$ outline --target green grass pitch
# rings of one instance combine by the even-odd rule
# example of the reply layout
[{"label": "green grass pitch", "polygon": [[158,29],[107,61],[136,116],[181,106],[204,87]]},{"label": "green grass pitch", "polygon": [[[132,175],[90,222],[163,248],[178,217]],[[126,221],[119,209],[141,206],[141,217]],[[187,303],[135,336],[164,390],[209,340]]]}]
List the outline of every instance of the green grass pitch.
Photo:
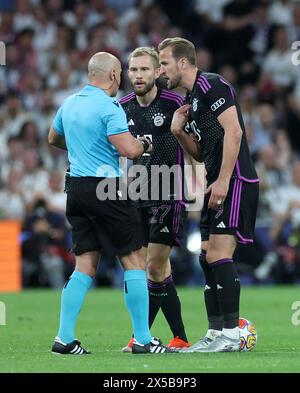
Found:
[{"label": "green grass pitch", "polygon": [[[120,353],[120,348],[126,344],[131,334],[131,324],[124,304],[122,291],[105,289],[91,290],[86,299],[85,305],[79,317],[76,333],[78,338],[94,354],[87,356],[55,356],[50,353],[50,348],[58,326],[60,291],[40,290],[25,291],[19,294],[0,294],[0,300],[6,304],[6,325],[0,325],[0,372],[47,372],[55,372],[142,373],[182,373],[189,372],[196,373],[219,372],[300,372],[300,325],[296,326],[292,324],[292,304],[300,299],[299,287],[246,287],[242,289],[241,304],[241,315],[254,323],[258,331],[258,343],[252,352],[245,353],[197,354],[135,355]],[[206,317],[201,288],[179,288],[185,326],[190,341],[194,342],[206,331]],[[152,328],[152,334],[157,336],[167,343],[171,337],[170,330],[160,312]]]}]

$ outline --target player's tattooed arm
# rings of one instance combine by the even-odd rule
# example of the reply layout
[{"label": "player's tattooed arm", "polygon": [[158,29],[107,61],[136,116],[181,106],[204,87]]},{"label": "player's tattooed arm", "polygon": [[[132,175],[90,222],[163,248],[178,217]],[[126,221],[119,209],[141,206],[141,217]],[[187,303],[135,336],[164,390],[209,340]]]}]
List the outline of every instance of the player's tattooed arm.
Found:
[{"label": "player's tattooed arm", "polygon": [[189,154],[196,160],[203,163],[202,155],[200,154],[198,144],[195,138],[185,132],[184,128],[188,120],[188,112],[191,105],[184,105],[179,108],[174,112],[172,121],[171,126],[171,131],[181,145],[184,150]]}]

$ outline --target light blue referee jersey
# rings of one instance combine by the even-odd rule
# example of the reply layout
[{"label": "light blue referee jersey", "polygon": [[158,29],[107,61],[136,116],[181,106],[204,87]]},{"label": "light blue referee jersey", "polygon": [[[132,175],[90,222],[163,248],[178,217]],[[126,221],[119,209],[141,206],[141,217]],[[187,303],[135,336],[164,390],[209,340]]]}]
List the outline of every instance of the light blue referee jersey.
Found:
[{"label": "light blue referee jersey", "polygon": [[101,89],[88,84],[79,92],[69,97],[58,110],[53,123],[53,127],[56,132],[65,137],[70,165],[70,175],[76,177],[84,177],[88,176],[97,177],[118,177],[122,175],[122,171],[119,167],[119,154],[117,150],[110,142],[108,136],[123,133],[128,131],[126,116],[122,107],[115,98],[110,97]]}]

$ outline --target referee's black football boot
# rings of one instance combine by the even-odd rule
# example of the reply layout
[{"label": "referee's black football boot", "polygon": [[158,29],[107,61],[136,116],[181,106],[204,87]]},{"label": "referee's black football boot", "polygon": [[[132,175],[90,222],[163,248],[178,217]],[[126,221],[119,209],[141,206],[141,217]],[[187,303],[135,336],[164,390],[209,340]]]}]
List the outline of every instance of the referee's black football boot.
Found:
[{"label": "referee's black football boot", "polygon": [[84,355],[92,353],[88,351],[83,348],[78,340],[74,340],[73,342],[67,344],[63,343],[59,337],[55,337],[54,343],[52,347],[52,352],[53,354],[62,355]]},{"label": "referee's black football boot", "polygon": [[132,347],[132,354],[145,354],[149,353],[153,354],[168,353],[174,353],[178,352],[178,349],[169,348],[161,344],[160,340],[156,338],[153,337],[149,343],[148,344],[144,344],[138,343],[134,338],[134,341]]}]

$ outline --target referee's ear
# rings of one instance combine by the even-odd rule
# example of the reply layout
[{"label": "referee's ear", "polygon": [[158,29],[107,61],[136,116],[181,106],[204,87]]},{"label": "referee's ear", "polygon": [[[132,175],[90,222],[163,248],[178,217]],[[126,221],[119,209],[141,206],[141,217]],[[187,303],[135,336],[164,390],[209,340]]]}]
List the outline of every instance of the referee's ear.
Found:
[{"label": "referee's ear", "polygon": [[111,81],[114,81],[116,78],[116,71],[115,69],[111,69],[109,73],[109,77]]}]

